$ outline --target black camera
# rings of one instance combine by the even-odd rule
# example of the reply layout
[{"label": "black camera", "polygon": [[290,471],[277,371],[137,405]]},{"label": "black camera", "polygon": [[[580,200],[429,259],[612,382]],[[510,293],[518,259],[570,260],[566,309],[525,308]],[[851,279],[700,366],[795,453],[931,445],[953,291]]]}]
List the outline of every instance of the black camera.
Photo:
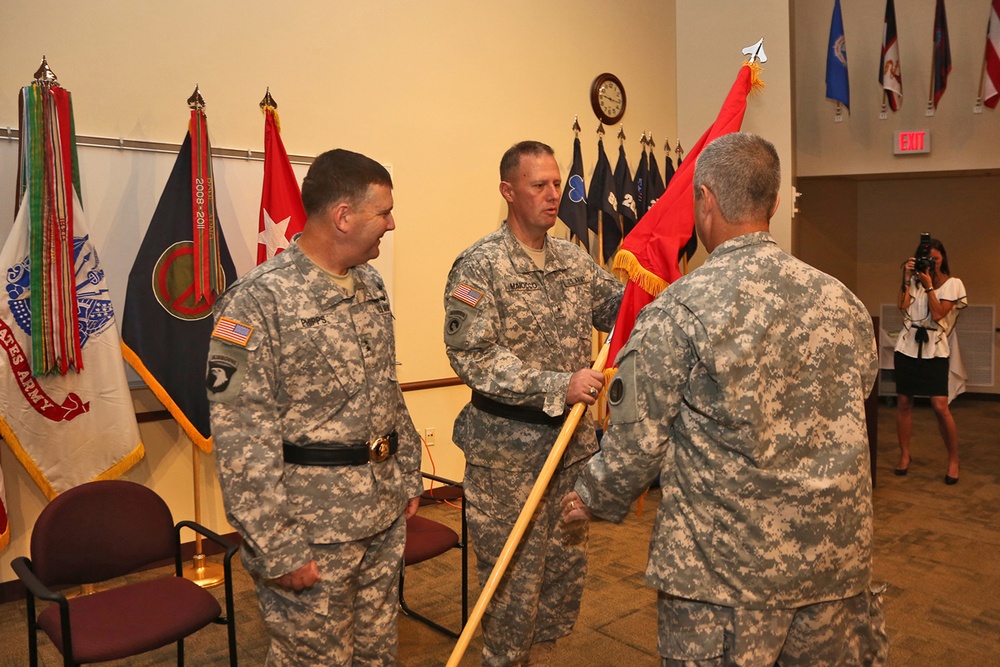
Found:
[{"label": "black camera", "polygon": [[918,273],[922,273],[933,272],[935,265],[934,259],[930,256],[931,250],[931,235],[928,233],[921,233],[920,238],[920,242],[915,254],[914,271]]}]

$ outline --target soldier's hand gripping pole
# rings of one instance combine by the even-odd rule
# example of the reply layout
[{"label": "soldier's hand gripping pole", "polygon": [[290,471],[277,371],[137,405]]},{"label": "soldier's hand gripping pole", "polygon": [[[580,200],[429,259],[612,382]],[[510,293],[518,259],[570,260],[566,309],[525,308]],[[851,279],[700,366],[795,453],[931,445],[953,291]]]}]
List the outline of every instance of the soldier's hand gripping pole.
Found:
[{"label": "soldier's hand gripping pole", "polygon": [[[580,402],[573,406],[535,482],[508,538],[472,611],[445,667],[457,667],[466,650],[475,631],[481,621],[486,607],[492,598],[554,473],[561,461],[564,453],[581,417],[587,408],[586,403]],[[592,369],[600,372],[604,370],[609,352],[610,334],[607,340],[601,348]]]}]

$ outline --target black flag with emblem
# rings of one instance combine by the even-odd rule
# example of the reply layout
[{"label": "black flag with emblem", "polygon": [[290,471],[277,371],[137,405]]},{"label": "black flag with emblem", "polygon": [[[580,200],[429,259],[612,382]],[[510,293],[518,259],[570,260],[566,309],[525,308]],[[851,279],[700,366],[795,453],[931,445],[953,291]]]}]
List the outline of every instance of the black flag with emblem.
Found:
[{"label": "black flag with emblem", "polygon": [[558,211],[558,216],[571,232],[576,237],[582,242],[583,246],[589,250],[589,237],[587,219],[586,185],[583,176],[582,155],[580,138],[576,137],[574,141],[574,148],[573,161],[569,173],[563,186],[563,192]]},{"label": "black flag with emblem", "polygon": [[621,229],[618,223],[618,197],[615,187],[614,176],[603,146],[603,140],[598,140],[598,158],[588,192],[588,227],[597,233],[599,220],[603,236],[603,261],[607,262],[615,253],[622,239]]},{"label": "black flag with emblem", "polygon": [[620,144],[618,160],[614,172],[614,178],[617,192],[619,197],[618,206],[618,211],[621,217],[622,229],[623,236],[627,236],[638,221],[636,189],[626,157],[624,146]]},{"label": "black flag with emblem", "polygon": [[[190,439],[204,451],[211,451],[211,436],[206,388],[206,363],[209,340],[213,327],[213,298],[194,302],[194,289],[192,166],[191,133],[186,137],[129,274],[122,327],[122,345],[125,358],[174,417]],[[220,226],[216,226],[219,258],[227,287],[236,280],[236,272]]]}]

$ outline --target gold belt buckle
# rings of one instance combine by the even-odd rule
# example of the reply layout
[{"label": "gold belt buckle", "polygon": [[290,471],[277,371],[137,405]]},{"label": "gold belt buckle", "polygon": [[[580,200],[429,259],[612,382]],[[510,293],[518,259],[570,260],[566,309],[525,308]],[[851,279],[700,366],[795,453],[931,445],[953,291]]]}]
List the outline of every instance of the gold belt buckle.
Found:
[{"label": "gold belt buckle", "polygon": [[390,456],[390,444],[388,436],[383,436],[369,442],[369,446],[370,460],[373,462],[383,462]]}]

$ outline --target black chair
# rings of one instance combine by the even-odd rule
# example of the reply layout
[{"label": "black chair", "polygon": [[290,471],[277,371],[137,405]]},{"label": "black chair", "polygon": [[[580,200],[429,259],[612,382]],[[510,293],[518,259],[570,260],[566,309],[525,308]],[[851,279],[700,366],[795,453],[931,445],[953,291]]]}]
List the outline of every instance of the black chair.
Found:
[{"label": "black chair", "polygon": [[[187,520],[174,524],[169,508],[154,491],[133,482],[117,480],[84,483],[59,495],[44,508],[33,527],[30,544],[30,558],[17,557],[11,565],[26,588],[30,667],[38,665],[37,630],[43,630],[63,656],[66,667],[130,657],[176,642],[179,666],[184,664],[184,638],[211,623],[227,625],[230,665],[237,666],[231,561],[238,547],[205,527]],[[182,576],[180,528],[192,529],[224,548],[226,616],[213,594]],[[176,576],[163,576],[126,584],[70,599],[53,589],[99,583],[172,560]],[[53,603],[36,615],[35,598]]]},{"label": "black chair", "polygon": [[[461,537],[449,527],[439,522],[417,515],[407,519],[407,531],[403,565],[400,571],[399,602],[402,611],[407,615],[450,637],[458,638],[468,618],[468,538],[466,513],[463,489],[460,484],[451,480],[422,472],[424,478],[433,480],[447,486],[435,488],[423,494],[421,504],[443,501],[461,501]],[[444,627],[410,608],[404,598],[405,571],[408,567],[446,553],[452,549],[460,549],[462,561],[461,570],[461,626],[457,632]]]}]

